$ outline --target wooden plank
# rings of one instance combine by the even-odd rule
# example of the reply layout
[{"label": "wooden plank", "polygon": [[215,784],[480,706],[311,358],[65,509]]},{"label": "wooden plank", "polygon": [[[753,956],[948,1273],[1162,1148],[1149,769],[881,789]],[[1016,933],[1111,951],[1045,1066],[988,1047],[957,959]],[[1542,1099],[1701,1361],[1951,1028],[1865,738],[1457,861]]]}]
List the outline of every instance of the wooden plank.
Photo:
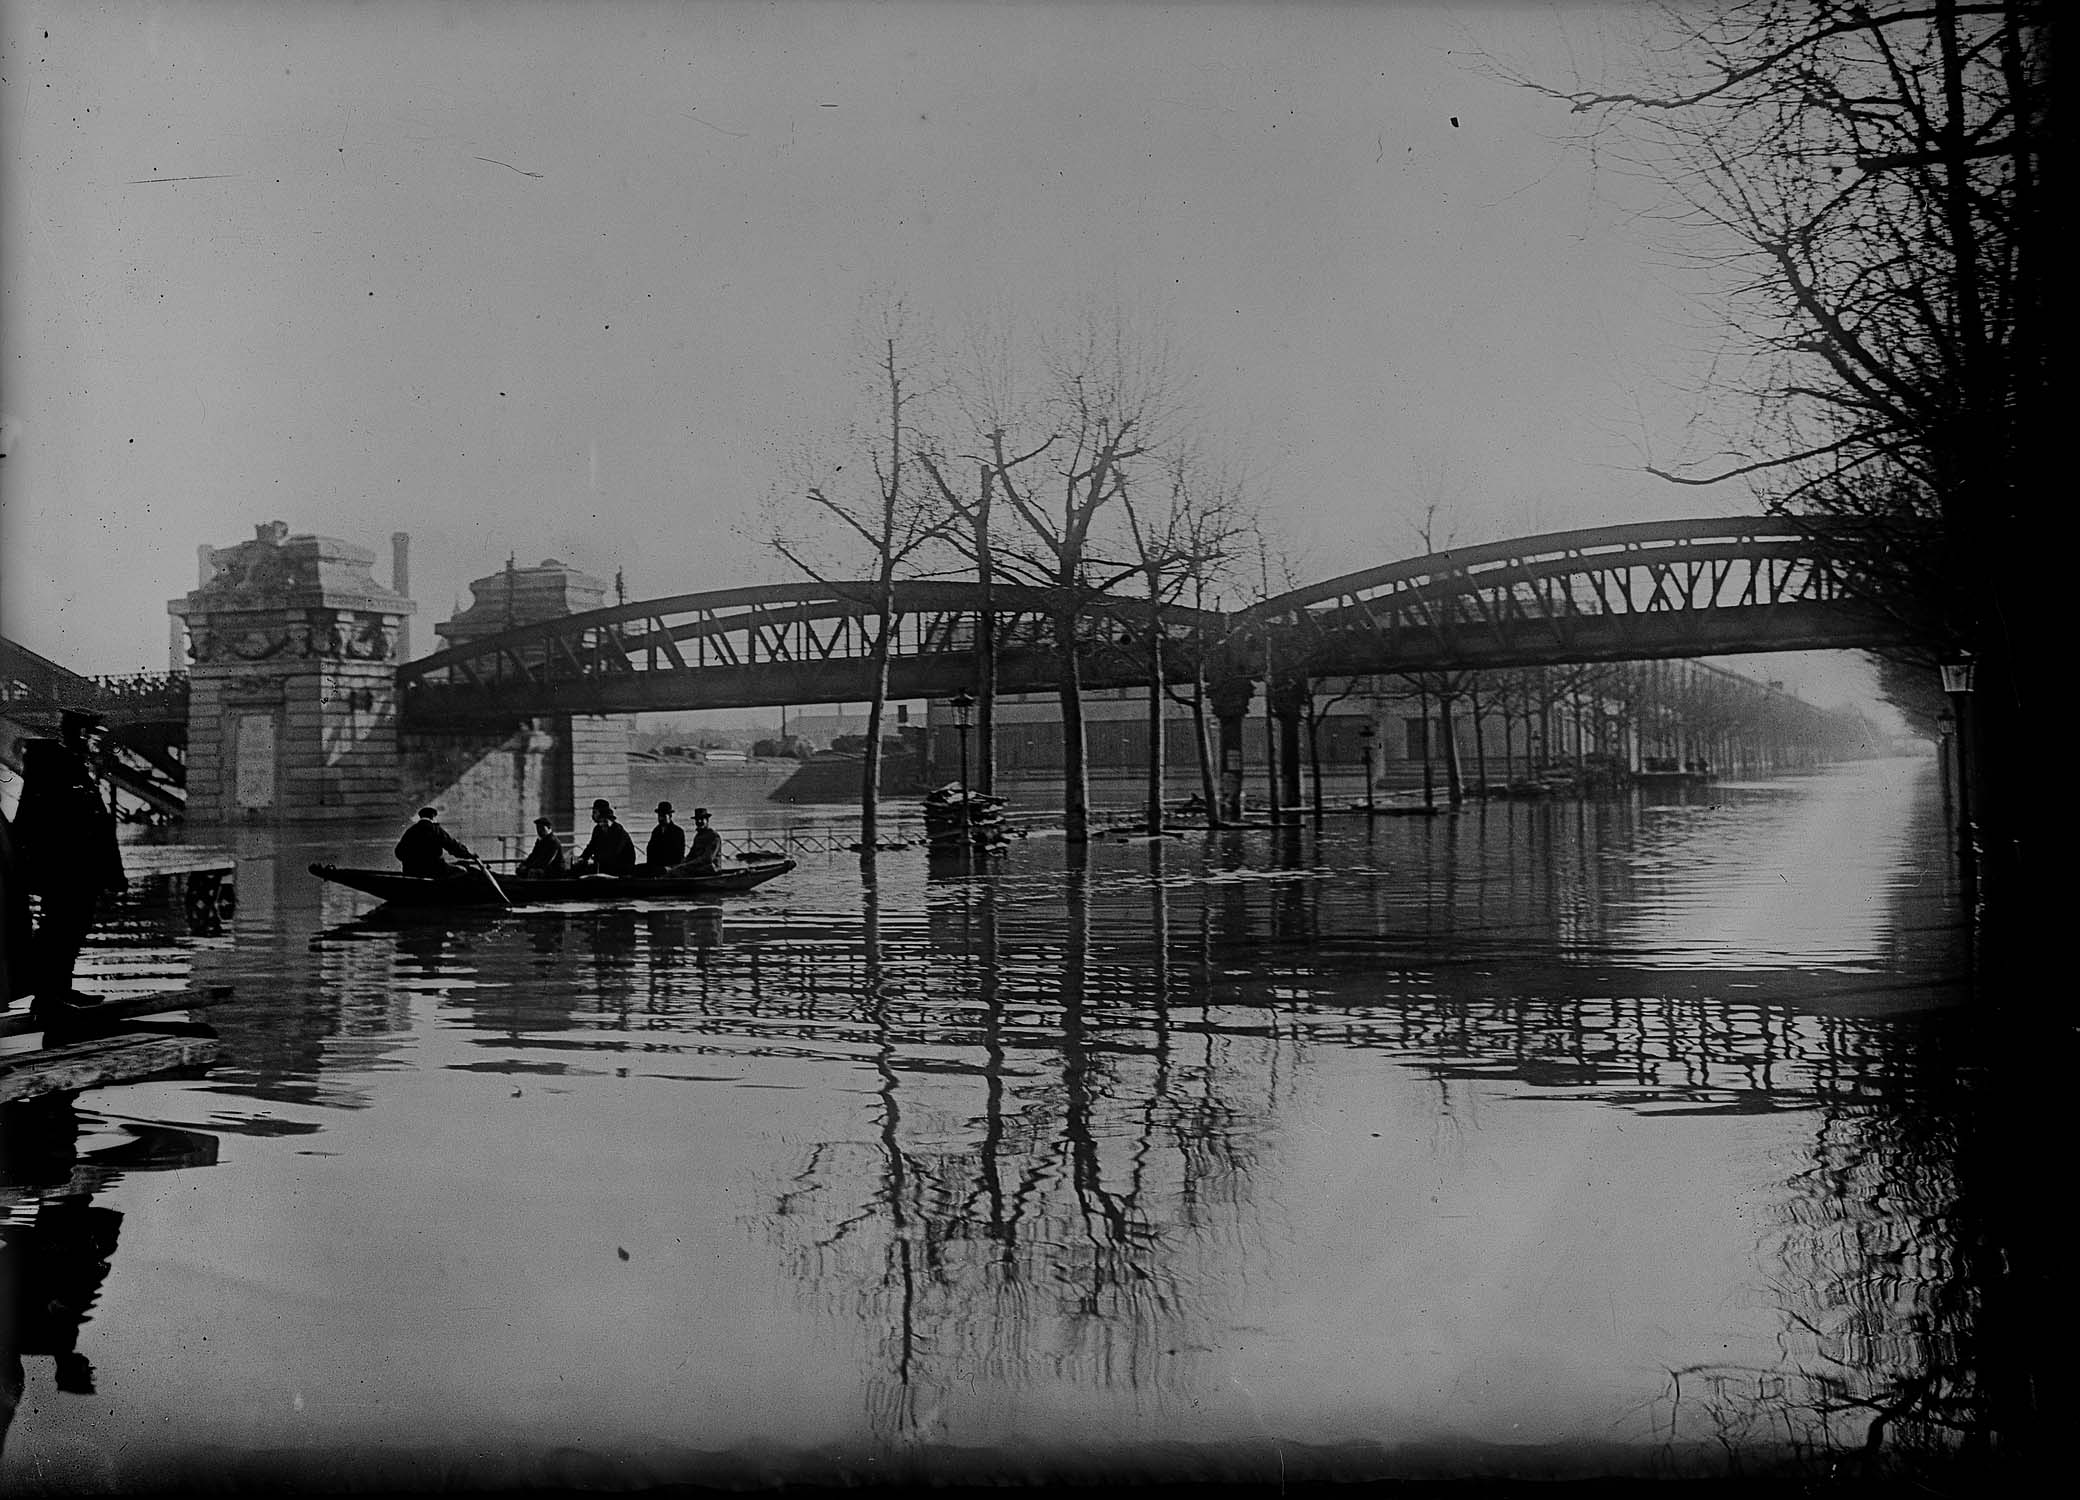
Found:
[{"label": "wooden plank", "polygon": [[[66,1021],[65,1026],[75,1032],[101,1028],[111,1023],[207,1006],[229,999],[234,987],[224,985],[193,992],[174,991],[105,1001]],[[45,1029],[41,1023],[33,1021],[25,1014],[0,1016],[0,1038],[29,1034]]]},{"label": "wooden plank", "polygon": [[171,1070],[206,1064],[215,1059],[219,1047],[215,1038],[126,1033],[37,1050],[0,1061],[0,1104],[10,1104],[48,1094],[77,1091],[136,1079]]},{"label": "wooden plank", "polygon": [[229,850],[199,846],[162,845],[125,843],[120,845],[126,874],[130,878],[197,873],[231,873],[235,871],[235,858]]}]

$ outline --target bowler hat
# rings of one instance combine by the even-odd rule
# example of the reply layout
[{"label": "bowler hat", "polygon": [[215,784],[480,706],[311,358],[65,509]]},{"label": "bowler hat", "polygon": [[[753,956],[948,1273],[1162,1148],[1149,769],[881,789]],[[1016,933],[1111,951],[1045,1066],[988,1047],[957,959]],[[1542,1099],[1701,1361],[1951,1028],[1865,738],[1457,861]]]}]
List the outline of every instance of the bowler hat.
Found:
[{"label": "bowler hat", "polygon": [[674,810],[673,804],[668,801],[661,801],[656,806],[655,811],[659,813],[672,813]]},{"label": "bowler hat", "polygon": [[693,815],[696,820],[702,820],[706,819],[710,816],[709,810],[703,807],[699,807],[694,810]]},{"label": "bowler hat", "polygon": [[421,819],[432,819],[438,817],[438,808],[431,806],[425,806],[418,810],[417,816]]}]

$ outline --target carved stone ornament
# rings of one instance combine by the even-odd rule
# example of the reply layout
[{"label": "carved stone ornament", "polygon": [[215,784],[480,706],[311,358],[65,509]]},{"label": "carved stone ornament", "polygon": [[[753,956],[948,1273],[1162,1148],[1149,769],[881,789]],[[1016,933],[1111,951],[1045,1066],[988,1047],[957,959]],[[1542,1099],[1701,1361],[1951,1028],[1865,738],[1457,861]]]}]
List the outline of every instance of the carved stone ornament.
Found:
[{"label": "carved stone ornament", "polygon": [[228,655],[246,661],[271,660],[288,651],[292,644],[292,632],[285,627],[270,630],[248,629],[230,638],[227,644]]},{"label": "carved stone ornament", "polygon": [[348,642],[347,653],[353,658],[380,662],[391,660],[395,650],[395,631],[379,614],[366,617]]},{"label": "carved stone ornament", "polygon": [[231,679],[224,685],[227,698],[237,700],[278,700],[283,694],[288,679],[285,673],[247,673]]},{"label": "carved stone ornament", "polygon": [[300,655],[305,658],[339,659],[347,655],[347,639],[341,620],[340,612],[328,609],[313,610],[303,625]]}]

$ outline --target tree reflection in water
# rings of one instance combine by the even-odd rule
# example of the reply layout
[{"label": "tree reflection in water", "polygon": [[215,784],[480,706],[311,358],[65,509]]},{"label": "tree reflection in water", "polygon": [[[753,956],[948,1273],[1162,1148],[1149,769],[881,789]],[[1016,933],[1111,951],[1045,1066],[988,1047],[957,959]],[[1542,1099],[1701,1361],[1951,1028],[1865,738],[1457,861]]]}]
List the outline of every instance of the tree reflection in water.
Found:
[{"label": "tree reflection in water", "polygon": [[[1526,827],[1553,842],[1532,883],[1461,882],[1451,826],[1424,827],[1432,876],[1416,902],[1364,922],[1325,915],[1330,883],[1317,846],[1278,834],[1279,868],[1250,870],[1230,838],[1178,873],[1158,841],[1139,872],[1073,855],[1058,881],[951,875],[934,882],[926,930],[889,922],[871,889],[855,1000],[870,1021],[879,1131],[867,1154],[838,1142],[811,1148],[773,1199],[772,1233],[789,1248],[800,1295],[841,1329],[870,1328],[874,1429],[888,1442],[999,1430],[1019,1387],[1063,1382],[1160,1404],[1193,1388],[1193,1359],[1226,1325],[1225,1282],[1264,1257],[1257,1150],[1310,1047],[1376,1050],[1437,1080],[1439,1129],[1496,1087],[1663,1116],[1811,1112],[1810,1158],[1789,1179],[1759,1257],[1761,1292],[1783,1309],[1782,1360],[1761,1368],[1697,1365],[1673,1372],[1651,1418],[1672,1452],[1703,1439],[1723,1445],[1731,1465],[1758,1451],[1873,1467],[1967,1449],[1986,1435],[1980,1291],[1993,1274],[1981,1212],[1960,1173],[1985,1083],[1961,1043],[1963,1009],[1899,1007],[1892,973],[1630,967],[1602,934],[1627,877],[1596,858],[1599,830],[1546,818]],[[1959,974],[1961,932],[1940,926],[1900,959],[1909,975]],[[1555,919],[1542,942],[1528,933],[1525,906]],[[958,1422],[933,1419],[959,1401]]]},{"label": "tree reflection in water", "polygon": [[1833,1472],[1875,1477],[1927,1473],[1956,1456],[1983,1456],[2004,1418],[1987,1400],[1988,1353],[1981,1291],[2002,1274],[1979,1193],[1965,1170],[1985,1113],[1986,1072],[1975,1054],[1976,1019],[1950,1012],[1907,1023],[1918,1034],[1866,1052],[1867,1066],[1820,1075],[1810,1159],[1788,1179],[1779,1217],[1759,1246],[1770,1292],[1783,1311],[1782,1362],[1764,1370],[1704,1364],[1672,1372],[1662,1401],[1669,1442],[1702,1429],[1734,1455],[1767,1441],[1786,1445]]},{"label": "tree reflection in water", "polygon": [[[841,1327],[867,1329],[871,1428],[890,1444],[931,1436],[950,1402],[1005,1398],[1023,1384],[1069,1382],[1157,1399],[1191,1385],[1191,1364],[1209,1348],[1222,1274],[1236,1259],[1230,1240],[1248,1233],[1250,1121],[1272,1107],[1205,1035],[1196,1062],[1182,1061],[1171,999],[1170,895],[1154,848],[1137,965],[1095,960],[1088,853],[1072,848],[1061,882],[1031,905],[1038,941],[1006,940],[1018,907],[992,879],[940,884],[927,931],[885,933],[878,889],[868,880],[858,999],[871,1024],[878,1124],[871,1171],[838,1143],[812,1148],[773,1199],[772,1231],[789,1251],[802,1296]],[[982,1426],[1014,1437],[1001,1411],[983,1414]]]},{"label": "tree reflection in water", "polygon": [[[1938,885],[1906,862],[1852,870],[1838,903],[1779,897],[1782,832],[1822,802],[1851,827],[1867,804],[1783,795],[1783,810],[1502,805],[1445,817],[1246,831],[1065,852],[1035,839],[994,864],[911,872],[894,859],[857,895],[849,862],[721,908],[505,913],[431,933],[358,921],[309,940],[314,962],[284,985],[293,1007],[259,993],[279,948],[196,958],[256,992],[224,1013],[224,1091],[330,1104],[374,1096],[373,1049],[405,1043],[445,1062],[461,1044],[514,1071],[552,1068],[611,1080],[577,1099],[638,1102],[649,1079],[725,1073],[764,1093],[703,1173],[756,1174],[754,1286],[774,1271],[843,1371],[867,1370],[871,1429],[889,1445],[1012,1441],[1022,1411],[1058,1439],[1081,1404],[1096,1435],[1200,1433],[1229,1392],[1232,1354],[1295,1356],[1294,1406],[1333,1403],[1334,1367],[1291,1343],[1336,1314],[1305,1306],[1336,1246],[1313,1203],[1282,1219],[1279,1191],[1323,1173],[1324,1101],[1408,1111],[1407,1151],[1443,1162],[1471,1193],[1538,1176],[1538,1110],[1590,1136],[1611,1113],[1718,1120],[1628,1133],[1648,1171],[1682,1172],[1696,1140],[1723,1183],[1767,1208],[1768,1224],[1701,1211],[1710,1283],[1679,1267],[1641,1298],[1725,1294],[1744,1362],[1705,1365],[1722,1348],[1716,1310],[1588,1351],[1612,1404],[1647,1403],[1624,1439],[1689,1463],[1695,1443],[1879,1466],[1999,1435],[1998,1391],[2012,1365],[1987,1328],[2011,1240],[1987,1163],[2041,1148],[1995,1120],[2008,1101],[1998,1030],[1954,995],[1957,929],[1892,908]],[[1765,1184],[1729,1175],[1756,1141],[1799,1152]],[[1477,1260],[1489,1246],[1442,1228],[1427,1244]],[[1390,1370],[1351,1398],[1389,1408],[1401,1397]],[[1843,900],[1863,914],[1830,937]],[[1788,912],[1797,942],[1769,929]]]}]

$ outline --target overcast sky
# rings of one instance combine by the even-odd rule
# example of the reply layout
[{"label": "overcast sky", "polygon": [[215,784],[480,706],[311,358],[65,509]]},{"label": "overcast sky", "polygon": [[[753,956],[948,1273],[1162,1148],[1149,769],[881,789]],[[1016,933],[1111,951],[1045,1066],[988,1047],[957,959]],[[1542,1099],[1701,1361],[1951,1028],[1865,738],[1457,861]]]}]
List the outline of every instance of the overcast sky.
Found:
[{"label": "overcast sky", "polygon": [[1639,470],[1683,449],[1700,369],[1723,341],[1641,183],[1568,147],[1565,112],[1482,72],[1483,50],[1564,70],[1625,28],[1632,7],[1375,4],[218,3],[96,4],[4,0],[4,325],[4,632],[82,671],[163,666],[166,600],[194,586],[196,544],[230,545],[270,519],[374,548],[386,580],[391,532],[411,533],[419,649],[473,576],[555,555],[652,596],[787,575],[743,523],[800,445],[835,424],[861,308],[891,293],[950,336],[985,319],[1045,330],[1096,306],[1124,306],[1167,326],[1207,421],[1253,473],[1309,578],[1419,552],[1415,526],[1441,472],[1452,495],[1438,525],[1460,543],[1611,521],[1754,511],[1743,488],[1678,489]]}]

